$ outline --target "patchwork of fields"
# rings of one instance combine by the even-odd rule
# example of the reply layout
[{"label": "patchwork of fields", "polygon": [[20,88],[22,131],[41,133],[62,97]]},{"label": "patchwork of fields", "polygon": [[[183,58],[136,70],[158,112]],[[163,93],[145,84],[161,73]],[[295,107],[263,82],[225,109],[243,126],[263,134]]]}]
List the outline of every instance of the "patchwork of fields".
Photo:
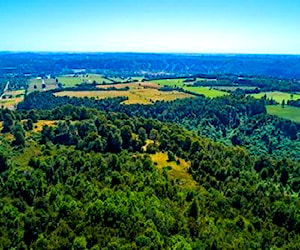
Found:
[{"label": "patchwork of fields", "polygon": [[[218,86],[206,87],[202,86],[198,87],[190,86],[194,83],[185,83],[183,79],[166,79],[141,82],[142,77],[123,78],[115,77],[105,78],[97,74],[85,74],[83,75],[70,75],[60,76],[55,79],[31,79],[29,82],[28,93],[35,91],[42,91],[54,89],[58,87],[58,83],[62,83],[64,87],[74,87],[81,83],[92,83],[96,82],[100,91],[62,91],[55,94],[57,96],[86,97],[92,97],[101,99],[119,97],[129,97],[123,104],[152,104],[158,101],[170,101],[182,98],[190,98],[194,97],[193,93],[198,94],[202,94],[209,98],[213,98],[229,94],[224,91],[233,91],[239,87],[233,86]],[[285,105],[283,109],[281,105],[267,106],[267,113],[297,122],[300,122],[300,108]],[[300,94],[292,94],[276,91],[271,92],[266,92],[255,94],[250,94],[255,98],[260,99],[265,95],[269,98],[274,100],[281,104],[284,99],[285,103],[289,100],[295,100],[300,99]],[[25,90],[16,90],[9,93],[10,97],[0,100],[0,107],[5,108],[14,109],[17,104],[23,100],[24,96]],[[192,93],[190,94],[177,91],[159,91],[163,86],[168,86],[174,88],[181,88]],[[253,89],[256,87],[248,86],[238,88],[247,89]],[[116,84],[115,82],[130,81],[134,81],[129,83],[120,83]],[[197,78],[197,82],[206,79]],[[116,89],[123,89],[126,88],[129,90],[113,90]],[[112,91],[106,89],[112,88]]]},{"label": "patchwork of fields", "polygon": [[156,89],[151,89],[147,88],[143,89],[132,89],[128,91],[120,91],[116,90],[106,91],[64,91],[56,93],[56,96],[60,96],[83,97],[93,97],[101,99],[118,97],[122,97],[124,96],[129,98],[125,101],[124,104],[152,104],[157,101],[169,101],[177,99],[195,97],[192,95],[176,91],[164,92],[160,91]]}]

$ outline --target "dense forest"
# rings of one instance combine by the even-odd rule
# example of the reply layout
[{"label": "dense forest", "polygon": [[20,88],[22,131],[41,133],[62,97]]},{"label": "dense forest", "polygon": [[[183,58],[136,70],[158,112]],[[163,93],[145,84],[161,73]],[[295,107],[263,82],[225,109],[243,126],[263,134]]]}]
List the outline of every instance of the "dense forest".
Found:
[{"label": "dense forest", "polygon": [[[120,100],[68,99],[69,105],[62,105],[63,99],[50,97],[50,93],[43,93],[49,97],[35,110],[30,109],[30,100],[39,94],[34,92],[17,111],[1,110],[0,116],[2,123],[0,150],[0,198],[0,240],[1,248],[34,249],[225,249],[233,248],[242,249],[299,249],[300,235],[299,196],[300,183],[299,176],[300,162],[285,158],[270,157],[266,154],[251,156],[245,148],[228,146],[200,137],[176,124],[147,117],[147,110],[135,111],[145,115],[135,115],[132,109],[128,114],[113,109]],[[253,108],[261,104],[251,99],[236,101],[237,110],[244,106],[244,114],[249,116],[264,115],[263,105],[261,110]],[[164,116],[175,115],[176,111],[162,114],[157,109],[164,107],[162,103],[150,112]],[[37,129],[37,125],[40,119],[57,122]],[[176,170],[186,163],[190,164],[184,174],[180,176]],[[167,161],[163,164],[154,158],[158,154],[166,155]],[[199,98],[194,103],[206,101]],[[286,133],[285,138],[292,137]],[[229,98],[227,102],[234,101]]]},{"label": "dense forest", "polygon": [[29,74],[35,76],[42,76],[47,74],[60,75],[58,74],[72,73],[74,69],[85,69],[86,71],[108,75],[119,75],[124,76],[142,75],[172,77],[185,76],[197,74],[219,75],[231,74],[238,75],[271,77],[287,79],[300,79],[300,74],[298,69],[300,68],[300,57],[288,55],[256,55],[222,54],[218,55],[212,54],[161,54],[139,53],[38,53],[0,53],[0,74],[8,73],[17,74]]}]

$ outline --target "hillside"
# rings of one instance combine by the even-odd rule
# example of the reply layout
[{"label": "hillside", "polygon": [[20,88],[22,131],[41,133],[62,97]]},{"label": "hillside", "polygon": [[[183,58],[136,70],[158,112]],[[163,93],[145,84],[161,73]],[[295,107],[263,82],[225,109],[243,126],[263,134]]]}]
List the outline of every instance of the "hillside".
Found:
[{"label": "hillside", "polygon": [[[35,110],[1,111],[2,129],[0,143],[1,188],[0,194],[1,200],[0,219],[1,231],[0,240],[1,248],[42,249],[46,248],[57,249],[122,249],[182,249],[275,248],[298,249],[300,240],[299,193],[299,162],[288,159],[270,158],[263,155],[256,157],[250,155],[244,148],[228,146],[202,138],[176,124],[134,115],[133,111],[128,115],[115,109],[119,100],[98,100],[60,97],[52,98],[41,99]],[[21,107],[30,109],[30,103],[41,94],[30,94]],[[253,99],[241,101],[248,107],[248,115],[255,115],[251,109],[257,103]],[[69,105],[61,105],[66,99]],[[177,101],[165,105],[176,105]],[[158,110],[150,113],[159,115]],[[131,106],[137,111],[137,106]]]}]

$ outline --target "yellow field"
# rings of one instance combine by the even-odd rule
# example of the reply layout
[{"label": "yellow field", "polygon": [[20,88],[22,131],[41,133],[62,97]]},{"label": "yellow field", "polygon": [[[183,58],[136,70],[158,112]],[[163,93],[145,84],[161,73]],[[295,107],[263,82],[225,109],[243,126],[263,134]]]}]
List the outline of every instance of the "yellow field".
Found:
[{"label": "yellow field", "polygon": [[48,127],[54,126],[56,125],[58,121],[48,120],[39,120],[38,122],[33,124],[33,132],[38,132],[42,131],[43,127],[46,125],[50,126]]},{"label": "yellow field", "polygon": [[175,180],[177,184],[181,186],[188,187],[194,187],[196,184],[192,177],[188,172],[188,168],[190,167],[190,164],[184,160],[180,158],[177,158],[180,162],[179,166],[175,161],[171,162],[168,162],[168,157],[167,153],[158,152],[158,153],[151,155],[150,156],[152,161],[157,164],[157,168],[161,170],[162,168],[170,166],[172,169],[168,171],[168,173],[169,177]]},{"label": "yellow field", "polygon": [[195,96],[188,94],[176,91],[166,92],[162,92],[156,89],[145,88],[137,89],[132,89],[128,91],[67,91],[59,92],[54,95],[59,96],[83,97],[95,97],[101,99],[117,97],[121,97],[124,96],[129,98],[123,104],[151,104],[157,101],[166,100],[164,101],[169,101],[181,98],[190,98]]}]

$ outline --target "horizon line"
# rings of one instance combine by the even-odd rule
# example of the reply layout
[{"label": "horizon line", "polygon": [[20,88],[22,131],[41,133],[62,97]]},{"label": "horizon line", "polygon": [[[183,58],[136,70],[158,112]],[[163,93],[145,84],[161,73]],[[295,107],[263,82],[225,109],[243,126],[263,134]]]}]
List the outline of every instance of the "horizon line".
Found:
[{"label": "horizon line", "polygon": [[42,50],[0,50],[0,54],[3,53],[16,53],[20,54],[24,53],[43,54],[43,53],[47,54],[102,54],[113,54],[111,53],[118,54],[167,54],[198,55],[265,55],[286,56],[300,56],[300,54],[286,53],[262,53],[254,52],[256,53],[250,52],[186,52],[182,51],[174,52],[163,51],[165,52],[149,51],[70,51]]}]

